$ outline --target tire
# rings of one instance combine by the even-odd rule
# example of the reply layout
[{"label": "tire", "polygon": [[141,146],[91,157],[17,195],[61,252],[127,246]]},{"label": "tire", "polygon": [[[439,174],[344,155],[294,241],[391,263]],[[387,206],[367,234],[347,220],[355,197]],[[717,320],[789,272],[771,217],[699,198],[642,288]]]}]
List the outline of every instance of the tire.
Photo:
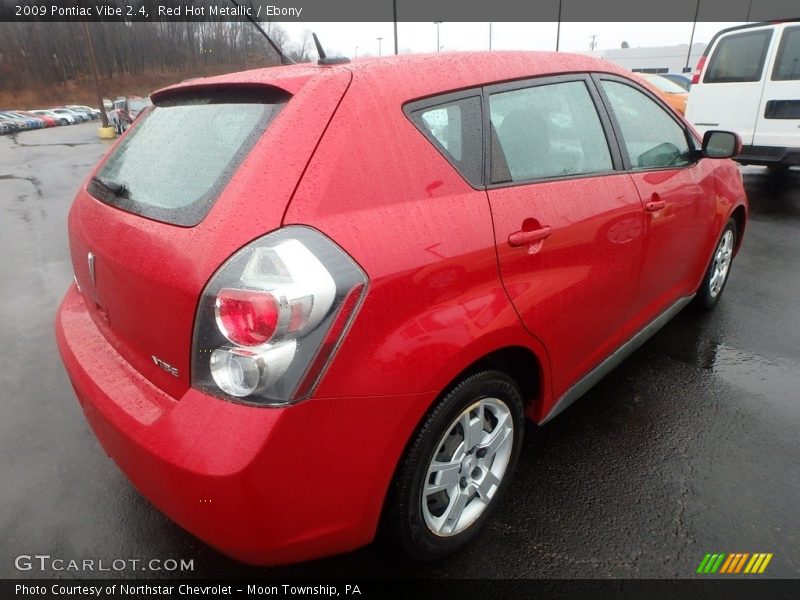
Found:
[{"label": "tire", "polygon": [[726,224],[718,241],[705,275],[695,298],[695,305],[702,310],[710,310],[715,306],[722,294],[729,278],[737,236],[737,227],[735,221],[731,218]]},{"label": "tire", "polygon": [[[457,552],[477,534],[495,511],[509,485],[520,453],[524,426],[524,409],[522,396],[518,386],[511,378],[499,371],[484,371],[466,378],[450,390],[425,418],[409,444],[406,455],[398,467],[388,496],[382,524],[383,538],[409,558],[425,561],[440,559]],[[469,438],[465,452],[465,431],[470,431]]]}]

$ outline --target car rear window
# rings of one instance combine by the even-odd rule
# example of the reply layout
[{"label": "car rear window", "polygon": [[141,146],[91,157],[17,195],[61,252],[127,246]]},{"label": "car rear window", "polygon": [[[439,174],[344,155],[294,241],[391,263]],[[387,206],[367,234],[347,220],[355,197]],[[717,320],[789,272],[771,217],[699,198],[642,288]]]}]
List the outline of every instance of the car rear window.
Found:
[{"label": "car rear window", "polygon": [[198,224],[207,214],[221,191],[255,143],[288,100],[289,94],[276,90],[267,92],[244,91],[197,94],[172,97],[160,102],[140,119],[108,159],[89,186],[89,192],[102,201],[135,214],[176,225],[191,226]]},{"label": "car rear window", "polygon": [[722,38],[713,52],[703,83],[755,82],[760,80],[767,51],[772,35],[772,30],[757,31],[737,34]]}]

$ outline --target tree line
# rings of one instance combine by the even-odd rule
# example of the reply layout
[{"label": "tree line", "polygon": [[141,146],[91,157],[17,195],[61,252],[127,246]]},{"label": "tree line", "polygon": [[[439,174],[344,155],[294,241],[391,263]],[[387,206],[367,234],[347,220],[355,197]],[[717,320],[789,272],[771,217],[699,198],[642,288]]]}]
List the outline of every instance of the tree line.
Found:
[{"label": "tree line", "polygon": [[[199,72],[245,69],[279,64],[279,57],[250,22],[94,22],[87,25],[93,43],[100,77],[107,80],[118,76],[194,71]],[[35,87],[65,84],[71,81],[89,79],[91,75],[89,52],[83,23],[71,22],[48,23],[44,22],[18,23],[0,22],[0,89],[8,92]],[[276,43],[297,62],[306,62],[312,46],[307,33],[299,45],[289,46],[287,34],[278,24],[264,22],[263,26]]]}]

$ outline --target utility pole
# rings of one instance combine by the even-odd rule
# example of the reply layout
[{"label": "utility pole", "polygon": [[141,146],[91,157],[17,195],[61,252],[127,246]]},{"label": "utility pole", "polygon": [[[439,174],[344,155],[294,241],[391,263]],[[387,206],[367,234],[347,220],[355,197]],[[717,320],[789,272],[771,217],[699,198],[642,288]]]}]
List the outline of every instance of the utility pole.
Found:
[{"label": "utility pole", "polygon": [[493,23],[491,22],[489,22],[489,49],[491,52],[492,48],[492,29]]},{"label": "utility pole", "polygon": [[594,50],[597,44],[596,40],[598,37],[597,33],[589,36],[591,39],[590,46],[590,50]]},{"label": "utility pole", "polygon": [[393,22],[394,32],[394,54],[398,56],[398,33],[397,4],[397,0],[393,0],[393,18],[394,24]]},{"label": "utility pole", "polygon": [[558,5],[557,33],[556,46],[556,52],[560,51],[559,50],[560,40],[560,30],[562,11],[562,0],[559,0]]},{"label": "utility pole", "polygon": [[382,55],[381,46],[382,37],[377,37],[378,44],[378,48],[379,56],[381,56]]},{"label": "utility pole", "polygon": [[440,39],[439,34],[440,32],[439,27],[442,22],[433,22],[436,26],[436,48],[437,54],[440,50]]},{"label": "utility pole", "polygon": [[689,72],[690,68],[689,67],[692,48],[695,31],[699,10],[700,0],[697,0],[692,29],[689,45],[684,72]]},{"label": "utility pole", "polygon": [[85,36],[89,54],[93,80],[101,114],[101,123],[103,128],[108,128],[108,118],[105,109],[102,93],[100,86],[99,78],[95,55],[92,41],[89,30],[87,21],[83,21]]}]

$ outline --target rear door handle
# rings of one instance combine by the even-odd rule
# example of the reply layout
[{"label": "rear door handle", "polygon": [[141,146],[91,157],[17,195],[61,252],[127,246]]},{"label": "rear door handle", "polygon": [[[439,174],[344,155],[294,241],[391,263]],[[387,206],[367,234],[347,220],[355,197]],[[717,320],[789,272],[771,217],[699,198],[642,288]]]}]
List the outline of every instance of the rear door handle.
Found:
[{"label": "rear door handle", "polygon": [[520,230],[509,235],[508,240],[509,245],[513,247],[519,247],[537,243],[547,238],[551,235],[551,226],[544,226],[538,229],[529,231]]},{"label": "rear door handle", "polygon": [[655,200],[645,203],[645,209],[649,212],[656,212],[661,210],[666,207],[666,201],[662,200]]}]

